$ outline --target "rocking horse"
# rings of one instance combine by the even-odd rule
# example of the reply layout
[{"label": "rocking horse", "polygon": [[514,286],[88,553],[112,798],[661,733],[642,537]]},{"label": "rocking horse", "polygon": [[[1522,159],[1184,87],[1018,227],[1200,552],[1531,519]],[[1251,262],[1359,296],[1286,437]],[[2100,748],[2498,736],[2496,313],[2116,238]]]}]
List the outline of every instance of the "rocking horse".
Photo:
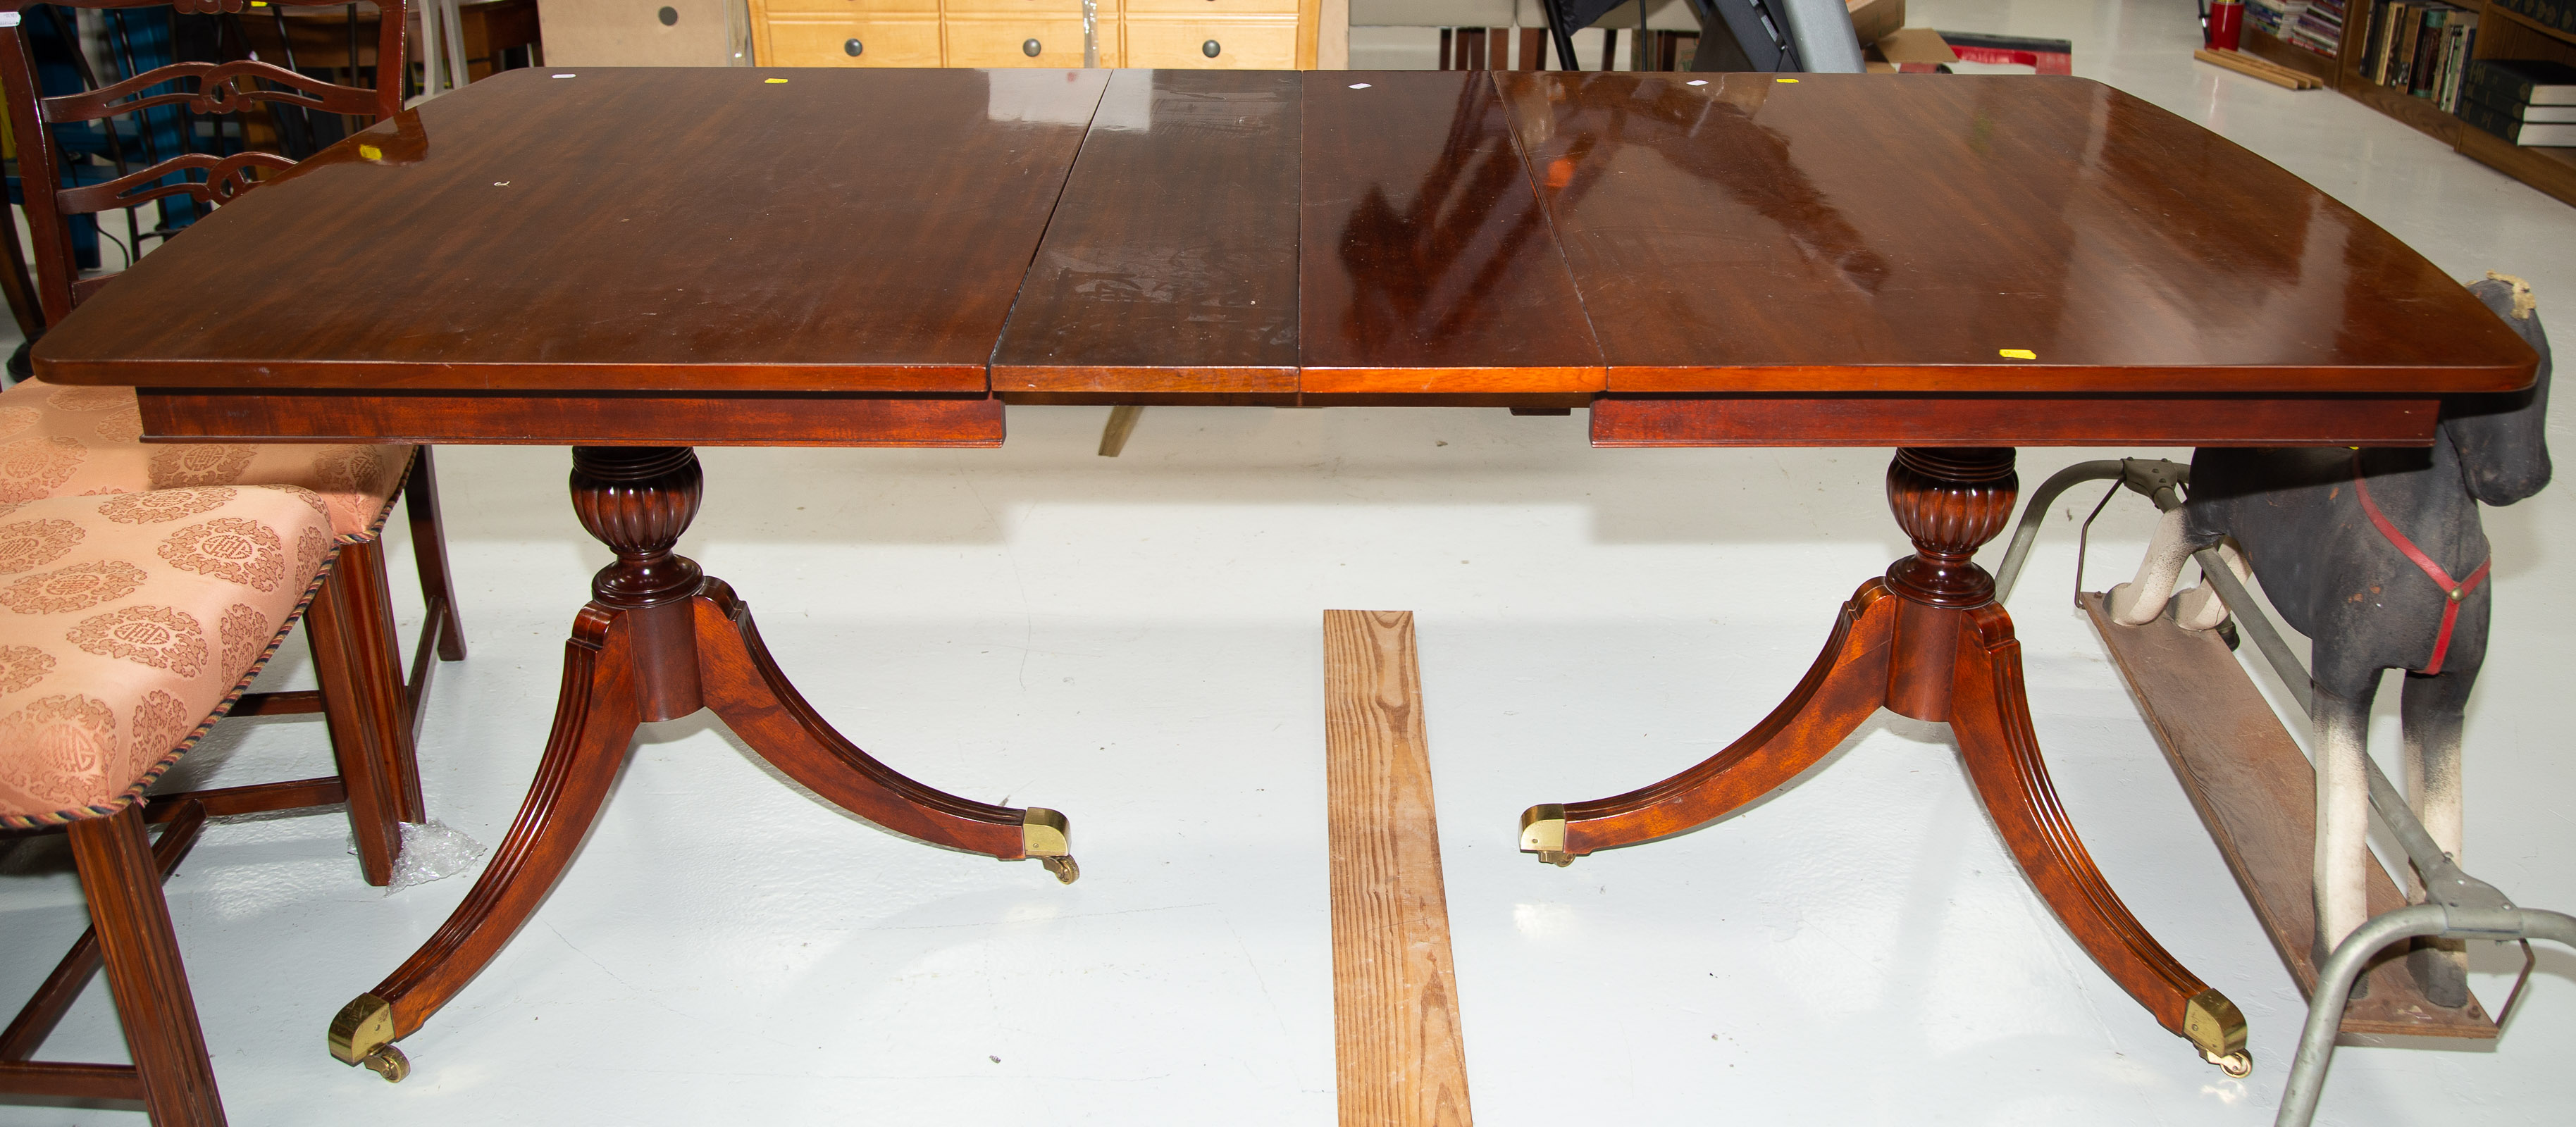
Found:
[{"label": "rocking horse", "polygon": [[[2192,460],[2188,501],[2165,514],[2135,580],[2112,589],[2109,608],[2114,622],[2135,626],[2155,620],[2173,598],[2177,622],[2190,630],[2216,629],[2227,621],[2226,607],[2204,586],[2173,596],[2182,561],[2212,545],[2237,575],[2258,574],[2269,599],[2294,628],[2312,639],[2314,759],[2318,783],[2314,864],[2318,961],[2365,920],[2368,805],[2364,761],[2368,717],[2382,670],[2407,670],[2401,701],[2407,801],[2442,850],[2456,857],[2462,837],[2460,756],[2463,709],[2486,653],[2491,608],[2489,548],[2477,506],[2513,504],[2540,491],[2551,479],[2544,420],[2552,360],[2529,288],[2521,280],[2494,274],[2468,287],[2540,353],[2535,384],[2521,392],[2446,397],[2435,441],[2429,448],[2201,449]],[[2409,970],[2434,1004],[2456,1008],[2468,1002],[2463,942],[2427,940],[2408,954]]]}]

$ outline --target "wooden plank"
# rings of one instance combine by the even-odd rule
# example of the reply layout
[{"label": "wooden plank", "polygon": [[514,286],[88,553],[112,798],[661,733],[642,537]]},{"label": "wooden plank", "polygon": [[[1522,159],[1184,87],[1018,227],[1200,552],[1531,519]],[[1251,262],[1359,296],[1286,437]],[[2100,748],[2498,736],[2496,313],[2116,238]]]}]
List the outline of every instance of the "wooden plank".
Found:
[{"label": "wooden plank", "polygon": [[2232,51],[2221,51],[2203,48],[2194,50],[2194,57],[2198,60],[2279,86],[2293,90],[2304,90],[2319,85],[2320,81],[2304,73],[2271,64],[2255,56],[2242,55]]},{"label": "wooden plank", "polygon": [[1113,74],[993,356],[992,385],[1004,391],[1220,391],[1289,393],[1297,391],[1298,77],[1294,72],[1123,70]]},{"label": "wooden plank", "polygon": [[[2313,996],[2318,972],[2310,951],[2314,933],[2312,866],[2314,779],[2312,767],[2280,720],[2215,634],[2186,632],[2166,619],[2135,628],[2110,624],[2099,593],[2087,593],[2083,602],[2163,750],[2304,996]],[[2474,998],[2459,1011],[2435,1006],[2425,999],[2400,959],[2387,959],[2370,972],[2370,996],[2350,1003],[2340,1029],[2345,1033],[2494,1039],[2498,1030]],[[2406,900],[2376,862],[2369,865],[2368,910],[2373,916],[2403,906]]]},{"label": "wooden plank", "polygon": [[1299,271],[1301,386],[1306,393],[1488,393],[1588,391],[1602,388],[1601,352],[1486,71],[1303,73],[1302,251]]},{"label": "wooden plank", "polygon": [[1339,1121],[1345,1127],[1466,1127],[1471,1122],[1411,612],[1327,610],[1324,614],[1328,795]]}]

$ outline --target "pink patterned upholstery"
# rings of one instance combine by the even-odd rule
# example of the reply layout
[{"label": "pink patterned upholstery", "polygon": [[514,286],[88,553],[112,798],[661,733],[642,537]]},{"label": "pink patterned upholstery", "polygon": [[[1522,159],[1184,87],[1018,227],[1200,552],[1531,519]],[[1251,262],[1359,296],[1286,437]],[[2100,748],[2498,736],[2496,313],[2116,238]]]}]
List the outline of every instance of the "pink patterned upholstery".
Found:
[{"label": "pink patterned upholstery", "polygon": [[293,486],[218,486],[100,496],[68,496],[0,506],[0,826],[19,828],[111,815],[131,803],[228,709],[318,587],[333,549],[332,523],[323,497]]},{"label": "pink patterned upholstery", "polygon": [[397,445],[143,444],[139,406],[132,388],[59,386],[30,379],[0,394],[0,506],[51,497],[126,493],[194,486],[245,484],[301,486],[328,501],[334,534],[351,541],[374,539],[409,466],[413,447]]}]

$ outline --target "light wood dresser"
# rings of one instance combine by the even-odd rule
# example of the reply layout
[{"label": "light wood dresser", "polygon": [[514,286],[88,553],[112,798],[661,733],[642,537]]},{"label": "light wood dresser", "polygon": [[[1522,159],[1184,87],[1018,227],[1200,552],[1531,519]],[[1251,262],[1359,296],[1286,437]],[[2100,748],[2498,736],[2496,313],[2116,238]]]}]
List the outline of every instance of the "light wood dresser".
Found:
[{"label": "light wood dresser", "polygon": [[[762,66],[995,67],[1079,67],[1085,64],[1082,0],[748,0],[755,60]],[[1342,37],[1347,25],[1347,0],[1095,0],[1098,67],[1307,69],[1344,66]],[[1326,32],[1320,63],[1317,34],[1331,21],[1344,25]]]}]

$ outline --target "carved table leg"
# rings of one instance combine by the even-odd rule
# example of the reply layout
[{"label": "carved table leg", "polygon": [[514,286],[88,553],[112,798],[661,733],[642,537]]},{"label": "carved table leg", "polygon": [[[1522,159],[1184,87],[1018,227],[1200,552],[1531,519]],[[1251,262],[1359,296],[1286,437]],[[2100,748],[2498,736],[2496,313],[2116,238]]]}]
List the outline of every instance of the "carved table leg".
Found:
[{"label": "carved table leg", "polygon": [[2011,449],[1900,449],[1886,478],[1890,506],[1917,549],[1847,602],[1821,657],[1786,701],[1756,728],[1717,755],[1659,783],[1610,799],[1533,807],[1523,815],[1521,848],[1560,866],[1585,853],[1674,835],[1721,817],[1783,784],[1824,756],[1881,705],[1912,718],[1950,723],[1979,794],[2024,873],[2077,941],[2166,1028],[2190,1040],[2206,1058],[2239,1076],[2249,1069],[2243,1017],[2229,1001],[2181,967],[2130,914],[2093,864],[2057,801],[2031,727],[2011,622],[1994,597],[1994,581],[1970,559],[2008,520],[2017,488]]},{"label": "carved table leg", "polygon": [[924,841],[1008,860],[1036,857],[1068,884],[1077,876],[1062,816],[1051,810],[1000,807],[946,794],[897,773],[839,736],[797,693],[762,646],[747,607],[673,548],[699,508],[703,480],[693,452],[686,448],[574,448],[574,508],[586,529],[616,552],[617,561],[594,577],[593,599],[574,622],[554,727],[536,778],[514,824],[469,895],[437,933],[376,989],[350,1002],[332,1022],[328,1044],[335,1057],[400,1080],[410,1067],[393,1043],[419,1029],[497,954],[559,879],[599,810],[639,723],[673,719],[710,707],[751,747],[794,779],[863,818]]},{"label": "carved table leg", "polygon": [[1637,844],[1686,831],[1732,812],[1783,784],[1818,761],[1876,711],[1884,697],[1896,606],[1882,581],[1873,578],[1845,604],[1823,652],[1789,697],[1755,728],[1712,757],[1666,780],[1618,796],[1579,803],[1534,806],[1522,816],[1522,849],[1560,866],[1599,849]]}]

